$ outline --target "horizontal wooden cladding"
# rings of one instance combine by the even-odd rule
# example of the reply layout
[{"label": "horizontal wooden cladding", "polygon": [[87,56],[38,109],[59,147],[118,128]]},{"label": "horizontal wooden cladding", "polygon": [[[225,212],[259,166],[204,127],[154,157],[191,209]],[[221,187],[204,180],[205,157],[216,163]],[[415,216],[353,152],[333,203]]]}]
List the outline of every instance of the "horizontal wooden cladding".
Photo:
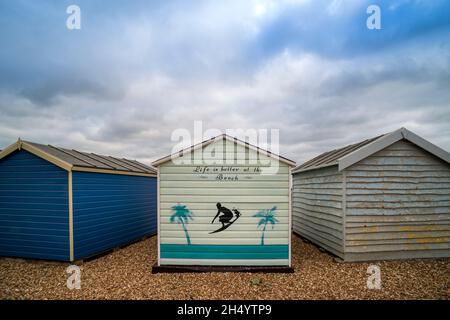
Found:
[{"label": "horizontal wooden cladding", "polygon": [[341,248],[342,244],[342,233],[335,230],[327,227],[323,224],[320,225],[312,223],[305,223],[306,221],[301,219],[297,219],[293,221],[294,230],[299,229],[305,230],[311,233],[319,235],[322,237],[335,244]]},{"label": "horizontal wooden cladding", "polygon": [[385,231],[371,232],[349,233],[347,231],[346,238],[348,240],[358,241],[373,240],[384,240],[407,239],[416,239],[437,238],[441,238],[448,239],[450,236],[450,230],[442,230],[444,231],[432,230],[425,231],[423,230],[419,230],[415,231],[390,231],[392,232]]},{"label": "horizontal wooden cladding", "polygon": [[231,196],[235,195],[240,196],[280,196],[288,196],[289,190],[288,188],[269,188],[265,189],[243,188],[237,189],[221,188],[217,188],[217,184],[215,188],[169,188],[160,188],[160,192],[161,196],[170,195],[208,195]]},{"label": "horizontal wooden cladding", "polygon": [[378,172],[381,170],[385,172],[389,171],[400,172],[404,171],[405,172],[410,172],[412,171],[424,174],[424,173],[428,174],[430,173],[445,174],[445,172],[440,165],[380,165],[360,164],[356,164],[352,166],[352,170],[363,171],[374,171]]},{"label": "horizontal wooden cladding", "polygon": [[337,166],[333,166],[295,174],[293,175],[293,188],[292,199],[293,203],[292,220],[293,230],[297,233],[322,247],[332,253],[343,258],[342,205],[342,174],[338,172]]},{"label": "horizontal wooden cladding", "polygon": [[[209,218],[211,223],[212,218],[216,215],[217,211],[215,204],[211,204],[211,209],[202,209],[198,210],[189,208],[193,214],[195,219],[195,223],[200,223],[199,218]],[[262,207],[259,209],[242,209],[238,207],[240,211],[241,215],[239,219],[240,224],[250,221],[255,224],[258,218],[252,216],[262,209],[271,209],[269,208]],[[277,210],[276,215],[277,220],[282,221],[279,219],[287,219],[288,215],[288,210]],[[168,209],[163,209],[160,213],[161,219],[165,218],[170,218],[173,214],[172,210]]]},{"label": "horizontal wooden cladding", "polygon": [[335,183],[333,184],[322,184],[324,185],[316,184],[312,184],[308,186],[296,184],[293,185],[293,188],[294,192],[305,193],[314,193],[327,194],[338,195],[342,195],[342,184],[340,183]]},{"label": "horizontal wooden cladding", "polygon": [[306,199],[302,197],[294,197],[294,205],[298,207],[303,207],[307,209],[311,207],[317,207],[324,208],[328,212],[327,208],[336,213],[334,214],[340,215],[342,214],[337,211],[342,211],[342,203],[337,201],[316,200],[312,200]]},{"label": "horizontal wooden cladding", "polygon": [[317,203],[307,203],[303,201],[301,201],[301,199],[294,198],[296,199],[293,199],[293,209],[301,209],[316,214],[321,213],[331,215],[338,217],[342,217],[342,209],[337,207],[338,206],[330,206],[324,205]]},{"label": "horizontal wooden cladding", "polygon": [[380,224],[370,225],[359,225],[361,226],[347,225],[346,231],[347,235],[352,234],[372,233],[395,232],[404,232],[406,233],[418,231],[450,231],[450,219],[445,223],[440,224],[432,223],[410,224],[408,225],[398,224],[378,225]]},{"label": "horizontal wooden cladding", "polygon": [[339,173],[337,164],[335,165],[329,166],[312,170],[308,171],[300,172],[294,174],[294,180],[298,178],[303,179],[307,179],[313,177],[313,178],[322,177],[327,177],[340,174]]},{"label": "horizontal wooden cladding", "polygon": [[346,180],[349,185],[358,184],[364,185],[369,188],[376,188],[380,185],[394,185],[398,184],[403,186],[406,188],[410,188],[426,186],[430,184],[441,184],[445,185],[450,183],[450,176],[437,176],[433,177],[431,176],[415,177],[406,175],[386,176],[381,175],[377,176],[367,177],[369,176],[351,176],[349,172]]},{"label": "horizontal wooden cladding", "polygon": [[363,245],[357,246],[346,246],[346,253],[356,253],[379,252],[390,252],[397,251],[420,250],[449,250],[449,242],[439,243],[423,243],[401,244],[395,244],[390,242],[386,244]]},{"label": "horizontal wooden cladding", "polygon": [[[288,189],[289,185],[288,178],[284,181],[239,181],[235,182],[231,181],[227,181],[224,183],[220,183],[220,188],[225,189],[269,189],[284,188]],[[186,189],[209,188],[217,188],[218,184],[218,181],[185,181],[181,182],[177,181],[167,181],[163,180],[165,181],[160,181],[160,188],[178,188],[181,186]]]},{"label": "horizontal wooden cladding", "polygon": [[[216,212],[209,213],[209,215],[206,214],[202,216],[195,212],[194,213],[195,223],[191,221],[188,222],[189,227],[202,228],[205,226],[213,226],[211,222]],[[249,227],[254,229],[252,230],[257,230],[256,226],[259,220],[251,215],[249,216],[241,216],[239,219],[239,224],[235,227],[242,225],[247,228]],[[180,230],[180,226],[176,223],[170,223],[170,219],[171,215],[165,214],[160,216],[161,222],[162,227],[168,230],[177,229],[175,230]],[[276,217],[278,221],[276,227],[281,229],[285,227],[284,225],[288,223],[288,216],[277,215]],[[217,227],[217,224],[213,225]]]},{"label": "horizontal wooden cladding", "polygon": [[423,201],[415,201],[411,202],[403,201],[387,201],[381,202],[373,200],[374,201],[369,201],[347,201],[347,210],[350,211],[353,209],[361,209],[374,208],[385,209],[408,208],[416,208],[439,207],[446,207],[450,206],[450,201],[440,200],[435,201],[431,202],[429,200]]},{"label": "horizontal wooden cladding", "polygon": [[[246,232],[257,233],[258,235],[254,236],[259,239],[261,235],[261,229],[258,229],[257,224],[258,220],[254,218],[248,223],[241,222],[241,218],[239,218],[239,223],[233,224],[231,227],[227,229],[227,232]],[[187,228],[189,232],[194,231],[213,231],[217,228],[217,224],[211,224],[212,217],[208,220],[206,220],[202,223],[198,221],[194,223],[188,223]],[[181,230],[181,225],[178,223],[170,223],[169,219],[163,220],[162,218],[161,223],[161,229],[165,231],[177,231],[180,237],[179,231]],[[268,230],[267,235],[273,231],[277,230],[280,231],[288,231],[288,226],[287,219],[285,219],[284,224],[280,222],[276,224],[276,229],[272,229],[270,225],[268,225],[267,230]],[[184,238],[185,238],[183,234],[182,236]]]},{"label": "horizontal wooden cladding", "polygon": [[352,208],[354,203],[364,202],[369,203],[375,202],[383,204],[392,203],[401,203],[407,206],[410,204],[414,205],[415,204],[422,206],[424,202],[432,202],[428,205],[435,206],[439,206],[440,202],[443,202],[443,206],[450,205],[450,197],[448,194],[436,192],[432,194],[414,194],[396,193],[388,194],[390,193],[380,194],[351,194],[347,195],[347,201],[348,207]]},{"label": "horizontal wooden cladding", "polygon": [[[227,199],[227,201],[221,201],[222,205],[227,206],[235,207],[242,210],[260,210],[266,208],[271,208],[274,206],[276,206],[278,210],[287,210],[289,207],[288,202],[278,202],[264,201],[263,197],[263,201],[257,202],[249,202],[245,199],[241,199],[241,201],[237,201],[231,202]],[[188,207],[191,211],[202,210],[213,210],[217,212],[216,203],[218,202],[212,201],[207,202],[197,202],[189,203]],[[163,211],[165,209],[170,210],[178,202],[169,201],[171,202],[165,202],[161,201],[160,206]]]},{"label": "horizontal wooden cladding", "polygon": [[[234,174],[257,175],[261,175],[253,170],[259,169],[268,168],[270,166],[257,166],[223,165],[215,166],[217,165],[206,166],[209,169],[209,171],[201,173],[194,172],[197,167],[203,168],[204,166],[194,166],[196,165],[188,166],[170,166],[164,165],[160,167],[160,174],[183,174],[191,173],[197,175],[203,174],[207,175],[224,174]],[[289,168],[286,166],[278,166],[276,173],[279,174],[289,174]],[[244,172],[243,169],[249,169],[249,172]],[[230,170],[231,169],[238,169],[238,171]]]},{"label": "horizontal wooden cladding", "polygon": [[293,184],[296,185],[334,185],[342,183],[342,175],[340,174],[336,174],[322,175],[306,177],[305,178],[303,174],[294,174]]},{"label": "horizontal wooden cladding", "polygon": [[450,220],[450,214],[404,214],[400,215],[396,214],[386,215],[368,215],[360,214],[358,215],[346,216],[347,223],[353,223],[351,222],[360,223],[376,223],[380,222],[382,223],[387,222],[391,223],[392,222],[400,223],[405,222],[437,222],[441,221],[445,222]]},{"label": "horizontal wooden cladding", "polygon": [[325,230],[330,230],[342,232],[343,227],[342,226],[342,218],[337,218],[333,216],[325,215],[316,215],[300,210],[295,210],[292,218],[294,223],[311,223],[315,225],[320,226],[325,228]]},{"label": "horizontal wooden cladding", "polygon": [[0,161],[0,255],[38,259],[60,260],[65,261],[69,260],[68,187],[68,175],[66,171],[29,152],[22,150],[11,153]]},{"label": "horizontal wooden cladding", "polygon": [[289,247],[285,245],[203,245],[189,245],[167,244],[161,244],[160,246],[161,258],[192,259],[274,259],[288,259],[289,255]]},{"label": "horizontal wooden cladding", "polygon": [[301,214],[316,218],[317,219],[329,221],[339,224],[343,223],[342,222],[342,215],[337,215],[328,213],[321,211],[315,210],[307,210],[303,208],[299,207],[293,207],[293,216],[296,216],[297,214]]},{"label": "horizontal wooden cladding", "polygon": [[[156,232],[156,212],[157,200],[156,179],[149,177],[126,175],[106,175],[101,173],[83,172],[73,172],[73,211],[74,247],[75,259],[80,259],[138,239]],[[84,189],[89,184],[89,190]]]},{"label": "horizontal wooden cladding", "polygon": [[[184,173],[161,173],[160,176],[161,181],[218,181],[216,178],[217,174],[198,174],[194,175],[190,173],[182,174]],[[289,177],[289,174],[283,174],[263,175],[249,174],[223,173],[223,175],[228,176],[237,176],[239,181],[288,181]],[[234,181],[222,181],[222,183],[232,182]]]},{"label": "horizontal wooden cladding", "polygon": [[316,244],[322,247],[328,251],[339,257],[343,257],[344,254],[342,245],[330,240],[330,238],[326,237],[322,234],[308,228],[303,225],[294,226],[293,230],[298,234]]},{"label": "horizontal wooden cladding", "polygon": [[[227,239],[231,238],[234,239],[244,239],[249,238],[254,239],[254,244],[259,244],[262,233],[262,231],[257,230],[256,225],[252,229],[249,225],[248,230],[236,231],[230,227],[227,231],[220,234],[220,238]],[[172,238],[186,238],[182,229],[180,225],[178,230],[165,230],[161,227],[160,236],[162,239],[167,237]],[[201,238],[205,236],[205,233],[211,232],[217,229],[217,225],[213,225],[207,229],[199,231],[191,230],[188,227],[190,236],[192,242],[195,242],[196,238]],[[273,230],[271,230],[265,233],[265,239],[272,238],[287,238],[289,234],[288,230],[278,231],[278,226]]]},{"label": "horizontal wooden cladding", "polygon": [[377,170],[372,170],[368,171],[347,169],[347,178],[385,178],[383,179],[389,178],[393,179],[398,178],[439,178],[448,177],[448,170],[422,171],[418,170],[418,171],[407,170],[403,171],[390,171],[388,170],[384,171],[379,169]]},{"label": "horizontal wooden cladding", "polygon": [[[225,259],[169,259],[165,258],[160,260],[160,264],[163,266],[192,266],[194,267],[201,266],[212,271],[217,267],[236,267],[240,268],[244,266],[254,267],[258,268],[277,267],[289,268],[289,259],[239,259],[235,260],[229,259],[223,260]],[[212,266],[214,268],[209,268]]]},{"label": "horizontal wooden cladding", "polygon": [[[443,244],[447,243],[448,247],[450,247],[450,237],[425,237],[423,238],[404,238],[382,239],[373,239],[369,240],[365,239],[361,240],[360,239],[354,240],[347,240],[345,244],[349,247],[363,246],[374,245],[384,245],[388,244],[397,245],[425,244]],[[441,246],[438,247],[441,248]]]},{"label": "horizontal wooden cladding", "polygon": [[[390,165],[399,166],[440,166],[444,163],[440,159],[429,156],[396,156],[398,157],[390,156],[386,157],[386,156],[375,155],[360,161],[365,165],[384,166],[392,166]],[[354,166],[357,168],[357,165]]]},{"label": "horizontal wooden cladding", "polygon": [[288,202],[288,195],[282,196],[268,196],[264,195],[258,196],[247,196],[233,195],[224,197],[219,195],[165,195],[161,194],[161,202],[177,203],[181,203],[185,204],[190,203],[207,203],[220,202],[224,200],[231,203],[238,203],[244,199],[245,202],[252,203],[270,202],[274,203],[281,202]]},{"label": "horizontal wooden cladding", "polygon": [[342,201],[342,196],[340,195],[333,195],[320,193],[308,192],[301,192],[295,191],[294,193],[293,191],[293,196],[297,199],[302,199],[316,201],[331,201],[338,202]]},{"label": "horizontal wooden cladding", "polygon": [[415,257],[416,258],[446,256],[442,250],[450,250],[450,166],[434,156],[411,144],[399,142],[347,169],[346,224],[346,260],[353,261]]},{"label": "horizontal wooden cladding", "polygon": [[421,258],[421,259],[428,258],[437,258],[450,257],[450,250],[446,249],[434,249],[432,250],[427,249],[423,250],[415,250],[393,251],[365,252],[355,253],[345,253],[345,261],[353,262],[359,261],[382,260],[412,259]]},{"label": "horizontal wooden cladding", "polygon": [[[252,245],[259,244],[261,240],[254,238],[220,238],[202,237],[198,237],[192,240],[191,238],[192,243],[197,244],[222,245]],[[268,245],[287,244],[289,243],[289,237],[274,238],[276,237],[268,237],[270,238],[265,238],[264,242]],[[172,244],[186,244],[186,239],[178,236],[176,237],[161,237],[161,243]]]},{"label": "horizontal wooden cladding", "polygon": [[382,193],[382,192],[389,193],[398,193],[403,194],[410,193],[414,194],[419,193],[430,193],[437,192],[450,194],[450,179],[449,182],[442,183],[434,181],[427,182],[417,181],[415,183],[395,182],[373,182],[367,181],[363,183],[347,182],[347,194],[357,194],[360,192],[370,194],[371,192],[375,194]]}]

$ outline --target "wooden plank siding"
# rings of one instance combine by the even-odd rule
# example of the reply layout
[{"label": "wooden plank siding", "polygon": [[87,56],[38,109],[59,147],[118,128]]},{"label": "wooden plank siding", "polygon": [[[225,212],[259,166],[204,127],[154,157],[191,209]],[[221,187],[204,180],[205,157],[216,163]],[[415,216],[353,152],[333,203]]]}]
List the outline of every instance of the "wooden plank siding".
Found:
[{"label": "wooden plank siding", "polygon": [[73,172],[73,215],[74,249],[75,259],[82,259],[131,242],[146,236],[155,234],[157,230],[156,199],[156,178],[151,177],[83,172]]},{"label": "wooden plank siding", "polygon": [[[172,160],[159,166],[160,244],[161,264],[183,264],[234,265],[289,265],[289,185],[290,173],[288,165],[278,161],[279,169],[275,175],[262,175],[253,171],[269,166],[268,161],[276,161],[263,155],[259,155],[254,151],[226,140],[220,140],[204,148],[183,156],[184,160],[193,160],[194,163],[178,163]],[[217,212],[216,203],[230,209],[236,208],[241,214],[238,220],[226,230],[218,233],[210,233],[221,226],[217,219],[213,225],[211,222]],[[258,211],[272,208],[276,206],[276,217],[278,221],[273,227],[269,224],[264,235],[265,244],[261,246],[262,227],[258,228],[259,217],[253,217]],[[192,213],[192,219],[185,225],[191,242],[187,244],[187,236],[179,222],[170,219],[174,212],[173,207],[178,204],[185,205]],[[230,178],[236,177],[238,180],[217,180],[218,173]],[[209,172],[200,173],[195,171],[196,167],[209,168]],[[210,162],[209,164],[194,162],[200,158]],[[263,163],[252,163],[250,159],[267,161]],[[211,163],[214,159],[219,160],[217,164]],[[226,171],[236,167],[238,171]],[[214,153],[209,153],[212,148],[216,149]],[[243,160],[240,164],[236,159]]]},{"label": "wooden plank siding", "polygon": [[440,257],[450,257],[450,165],[409,142],[402,140],[362,160],[346,169],[346,225],[345,232],[346,238],[345,261],[358,261],[382,259],[388,259]]},{"label": "wooden plank siding", "polygon": [[293,209],[292,220],[293,218],[293,231],[321,246],[332,253],[342,258],[344,257],[343,229],[343,196],[343,178],[342,173],[338,172],[337,166],[333,166],[304,172],[297,173],[293,175],[293,191],[292,195]]},{"label": "wooden plank siding", "polygon": [[12,153],[0,160],[0,256],[17,257],[51,260],[69,261],[69,223],[68,172],[24,150],[20,150]]}]

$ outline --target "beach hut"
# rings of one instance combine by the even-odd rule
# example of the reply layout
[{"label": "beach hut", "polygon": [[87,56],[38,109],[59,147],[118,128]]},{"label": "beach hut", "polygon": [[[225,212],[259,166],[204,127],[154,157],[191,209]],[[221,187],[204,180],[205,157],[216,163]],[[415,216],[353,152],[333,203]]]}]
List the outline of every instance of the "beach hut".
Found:
[{"label": "beach hut", "polygon": [[0,152],[0,256],[67,261],[80,260],[156,233],[156,170],[137,161],[77,151],[20,140]]},{"label": "beach hut", "polygon": [[158,168],[158,181],[159,187],[158,206],[158,263],[153,267],[153,272],[189,270],[262,270],[291,271],[290,252],[291,219],[290,192],[291,169],[296,163],[227,135],[221,135],[156,161],[152,165]]},{"label": "beach hut", "polygon": [[293,170],[293,231],[346,261],[355,261],[422,258],[450,257],[450,154],[406,129],[402,128],[396,131],[341,148],[326,152],[303,164]]}]

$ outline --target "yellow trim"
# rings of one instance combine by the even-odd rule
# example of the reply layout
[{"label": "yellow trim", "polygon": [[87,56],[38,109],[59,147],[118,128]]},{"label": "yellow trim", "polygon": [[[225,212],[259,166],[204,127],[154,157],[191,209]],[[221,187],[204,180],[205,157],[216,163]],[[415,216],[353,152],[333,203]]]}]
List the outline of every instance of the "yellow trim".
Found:
[{"label": "yellow trim", "polygon": [[72,173],[70,170],[68,173],[68,187],[69,207],[69,239],[70,257],[70,261],[74,261],[74,252],[73,231],[73,198],[72,177]]},{"label": "yellow trim", "polygon": [[0,152],[0,159],[1,159],[7,156],[13,152],[19,149],[22,142],[19,140],[17,141],[6,148]]},{"label": "yellow trim", "polygon": [[72,167],[72,164],[66,162],[39,149],[25,142],[21,142],[21,148],[53,164],[59,167],[68,171],[70,171]]},{"label": "yellow trim", "polygon": [[152,174],[146,173],[130,172],[124,171],[111,170],[107,169],[91,168],[75,166],[73,166],[71,171],[90,172],[99,173],[114,174],[125,175],[136,176],[157,177],[157,173]]}]

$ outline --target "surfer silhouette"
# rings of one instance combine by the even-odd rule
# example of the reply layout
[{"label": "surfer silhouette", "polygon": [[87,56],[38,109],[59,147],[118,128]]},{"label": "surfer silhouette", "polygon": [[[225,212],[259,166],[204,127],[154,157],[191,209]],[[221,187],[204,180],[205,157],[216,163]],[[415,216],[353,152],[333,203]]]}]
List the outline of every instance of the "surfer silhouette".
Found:
[{"label": "surfer silhouette", "polygon": [[[222,227],[211,233],[214,233],[222,231],[226,229],[240,217],[240,212],[236,209],[231,210],[221,205],[221,203],[217,203],[216,206],[218,210],[217,213],[213,219],[211,223],[212,224],[214,223],[218,216],[219,218],[219,222],[222,223]],[[234,221],[233,217],[235,217]]]}]

